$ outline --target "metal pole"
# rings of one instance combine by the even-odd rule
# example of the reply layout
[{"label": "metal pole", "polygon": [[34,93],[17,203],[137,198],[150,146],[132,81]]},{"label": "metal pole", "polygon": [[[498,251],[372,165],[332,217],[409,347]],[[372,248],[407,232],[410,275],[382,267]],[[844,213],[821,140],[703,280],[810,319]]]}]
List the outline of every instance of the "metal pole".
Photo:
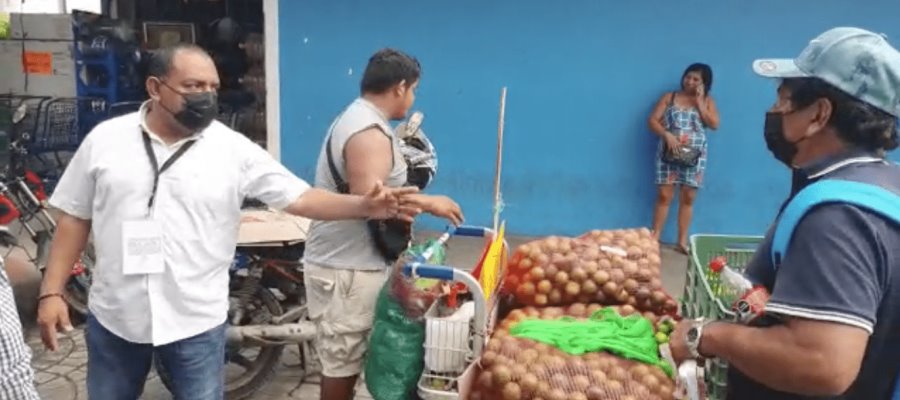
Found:
[{"label": "metal pole", "polygon": [[507,88],[503,86],[501,93],[498,127],[498,134],[495,177],[494,178],[494,199],[493,222],[493,232],[499,232],[499,225],[500,213],[502,206],[502,201],[500,189],[500,185],[502,165],[502,149],[504,128],[505,110]]}]

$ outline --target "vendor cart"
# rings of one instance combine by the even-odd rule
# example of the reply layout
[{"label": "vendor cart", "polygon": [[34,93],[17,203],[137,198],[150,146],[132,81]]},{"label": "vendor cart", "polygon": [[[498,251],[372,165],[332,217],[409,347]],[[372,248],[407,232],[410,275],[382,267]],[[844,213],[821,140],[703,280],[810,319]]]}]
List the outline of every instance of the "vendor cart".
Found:
[{"label": "vendor cart", "polygon": [[[477,363],[487,338],[495,323],[497,314],[498,295],[502,282],[504,264],[501,260],[492,260],[492,245],[488,243],[481,261],[472,272],[441,265],[432,265],[424,262],[430,258],[430,254],[423,254],[403,266],[404,274],[414,277],[436,279],[455,283],[452,293],[444,296],[456,296],[456,290],[464,287],[469,304],[463,303],[455,317],[439,317],[437,309],[442,300],[436,301],[425,314],[426,334],[425,347],[425,367],[418,383],[418,395],[424,400],[468,399],[477,371]],[[441,246],[454,236],[496,238],[494,231],[488,228],[465,226],[449,229],[437,241]],[[494,241],[502,245],[501,253],[505,253],[509,246],[502,238],[502,231]],[[497,280],[487,279],[481,274],[496,274]],[[500,267],[493,270],[483,268],[487,263]],[[482,284],[494,281],[486,291]]]}]

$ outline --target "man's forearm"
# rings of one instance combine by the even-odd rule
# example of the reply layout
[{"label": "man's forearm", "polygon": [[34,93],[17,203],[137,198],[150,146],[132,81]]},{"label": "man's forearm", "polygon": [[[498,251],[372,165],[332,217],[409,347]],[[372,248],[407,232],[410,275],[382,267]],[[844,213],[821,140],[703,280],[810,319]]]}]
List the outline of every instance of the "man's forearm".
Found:
[{"label": "man's forearm", "polygon": [[79,259],[87,242],[90,233],[91,221],[83,220],[67,215],[62,215],[58,220],[57,229],[52,242],[41,288],[40,294],[62,294],[66,283],[71,275],[72,268]]},{"label": "man's forearm", "polygon": [[712,323],[705,328],[700,348],[701,354],[719,357],[744,374],[769,388],[786,392],[812,396],[833,395],[835,390],[835,381],[822,373],[824,366],[835,360],[823,359],[821,354],[800,346],[790,330],[784,325],[762,328],[751,327],[727,323]]},{"label": "man's forearm", "polygon": [[363,219],[368,217],[368,211],[365,206],[364,197],[357,195],[347,195],[339,194],[316,188],[309,189],[294,202],[284,210],[288,213],[316,220],[324,221],[329,220]]},{"label": "man's forearm", "polygon": [[419,193],[407,196],[408,200],[412,202],[424,212],[429,213],[434,213],[433,200],[433,196],[427,194]]}]

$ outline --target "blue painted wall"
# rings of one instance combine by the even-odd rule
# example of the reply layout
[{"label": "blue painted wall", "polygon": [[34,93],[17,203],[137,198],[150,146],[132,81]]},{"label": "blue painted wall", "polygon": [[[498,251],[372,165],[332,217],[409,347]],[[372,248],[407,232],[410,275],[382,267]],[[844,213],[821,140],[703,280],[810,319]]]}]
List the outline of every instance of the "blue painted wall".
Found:
[{"label": "blue painted wall", "polygon": [[[358,84],[368,56],[382,46],[398,47],[420,58],[424,73],[415,107],[426,114],[424,128],[440,151],[440,171],[432,192],[449,194],[462,204],[469,222],[489,224],[500,87],[508,86],[503,188],[510,231],[527,234],[577,234],[592,228],[648,226],[652,215],[655,137],[646,128],[647,115],[662,92],[675,89],[686,65],[699,60],[713,65],[715,76],[711,94],[717,99],[722,117],[721,130],[711,134],[706,188],[699,194],[692,232],[761,234],[789,187],[789,175],[767,152],[762,137],[763,114],[774,98],[775,84],[753,75],[749,65],[755,57],[794,57],[812,37],[832,26],[853,25],[884,32],[900,46],[900,2],[885,0],[850,1],[844,0],[704,0],[619,2],[595,0],[541,1],[537,0],[377,1],[282,0],[279,4],[282,131],[282,161],[301,176],[312,181],[316,158],[324,134],[333,117],[358,94]],[[673,204],[665,237],[673,240],[675,208]],[[440,226],[434,218],[422,222],[432,228]]]}]

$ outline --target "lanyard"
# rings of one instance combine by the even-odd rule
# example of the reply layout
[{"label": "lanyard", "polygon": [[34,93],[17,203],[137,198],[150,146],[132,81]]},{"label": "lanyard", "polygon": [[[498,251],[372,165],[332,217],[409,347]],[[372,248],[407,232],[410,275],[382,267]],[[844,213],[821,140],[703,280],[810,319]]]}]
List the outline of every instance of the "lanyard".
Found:
[{"label": "lanyard", "polygon": [[158,184],[160,175],[172,166],[197,140],[191,140],[184,144],[171,156],[163,164],[161,168],[159,166],[151,144],[150,138],[147,132],[142,130],[142,132],[144,147],[154,173],[154,177],[152,191],[148,203],[148,211],[152,210],[154,203],[156,193],[158,189]]}]

